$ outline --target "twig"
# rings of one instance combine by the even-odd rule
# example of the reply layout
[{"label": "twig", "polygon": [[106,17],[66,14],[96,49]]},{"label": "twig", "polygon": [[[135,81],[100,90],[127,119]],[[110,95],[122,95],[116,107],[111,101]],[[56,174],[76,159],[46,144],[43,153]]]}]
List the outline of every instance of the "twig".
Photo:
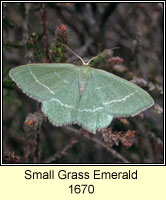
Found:
[{"label": "twig", "polygon": [[102,17],[101,15],[100,28],[102,29],[106,23],[108,19],[113,12],[116,8],[119,3],[110,3],[106,9],[105,8]]},{"label": "twig", "polygon": [[25,138],[27,142],[27,144],[25,148],[24,149],[24,157],[26,162],[33,161],[31,162],[36,163],[40,162],[41,150],[41,130],[42,124],[44,120],[44,118],[42,114],[38,112],[39,113],[35,112],[36,113],[31,114],[33,113],[28,114],[25,121],[24,122],[24,126]]},{"label": "twig", "polygon": [[123,162],[126,163],[130,163],[127,159],[120,154],[115,150],[109,147],[105,144],[99,140],[95,138],[91,138],[92,140],[101,146],[109,152],[116,158],[117,158]]},{"label": "twig", "polygon": [[[84,56],[86,53],[89,47],[89,45],[90,47],[93,42],[93,40],[94,39],[91,38],[87,39],[87,40],[84,46],[82,47],[78,50],[79,54],[80,57],[84,57]],[[76,59],[76,57],[74,56],[72,56],[68,58],[68,62],[71,63],[75,61]]]},{"label": "twig", "polygon": [[44,163],[51,163],[52,161],[56,161],[55,160],[63,155],[65,155],[67,151],[71,148],[72,148],[73,145],[78,142],[78,140],[74,138],[64,147],[64,148],[53,155],[44,161]]},{"label": "twig", "polygon": [[49,63],[51,62],[49,53],[49,49],[48,36],[46,26],[46,17],[45,4],[41,4],[40,9],[41,18],[42,22],[43,30],[43,37],[45,41],[45,49],[47,60]]},{"label": "twig", "polygon": [[41,134],[39,130],[37,131],[36,140],[36,146],[35,153],[34,151],[36,163],[40,161],[40,156],[41,152],[40,147],[40,143],[41,137],[40,139],[41,135]]},{"label": "twig", "polygon": [[27,41],[28,37],[28,27],[29,13],[31,7],[31,3],[26,3],[24,4],[25,8],[25,16],[23,26],[23,42],[22,40],[23,45],[25,45]]},{"label": "twig", "polygon": [[[115,150],[109,147],[105,144],[96,138],[94,137],[87,137],[90,139],[94,142],[96,143],[105,149],[110,153],[116,158],[117,158],[123,162],[126,163],[130,163],[129,161]],[[79,134],[80,134],[79,130],[75,129],[71,127],[66,127],[66,128],[68,131],[73,132],[78,135]]]},{"label": "twig", "polygon": [[[64,22],[66,24],[70,27],[75,31],[77,35],[79,35],[80,40],[83,45],[84,43],[84,35],[82,30],[80,30],[80,28],[76,25],[75,21],[74,21],[67,17],[66,16],[59,7],[60,6],[52,5],[51,8],[54,8],[52,9],[56,10],[57,13],[60,18],[62,18],[62,19]],[[77,20],[78,22],[78,19]]]}]

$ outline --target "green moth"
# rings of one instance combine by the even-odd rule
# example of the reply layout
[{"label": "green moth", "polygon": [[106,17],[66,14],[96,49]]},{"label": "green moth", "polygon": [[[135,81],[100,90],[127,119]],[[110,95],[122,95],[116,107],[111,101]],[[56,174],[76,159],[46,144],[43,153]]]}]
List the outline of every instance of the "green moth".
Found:
[{"label": "green moth", "polygon": [[24,93],[42,103],[42,111],[55,126],[61,126],[71,124],[77,124],[90,131],[96,134],[97,128],[105,128],[110,125],[113,118],[134,116],[152,106],[154,102],[151,96],[144,90],[128,81],[117,76],[102,70],[89,67],[88,65],[91,60],[87,64],[78,56],[83,62],[83,66],[78,66],[71,64],[30,64],[17,67],[10,70],[9,74],[12,79]]}]

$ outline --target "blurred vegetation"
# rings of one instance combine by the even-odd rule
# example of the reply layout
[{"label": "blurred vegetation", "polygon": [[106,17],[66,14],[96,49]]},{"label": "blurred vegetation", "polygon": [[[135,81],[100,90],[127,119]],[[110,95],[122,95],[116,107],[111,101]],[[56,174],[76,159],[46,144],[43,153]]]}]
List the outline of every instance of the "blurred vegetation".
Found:
[{"label": "blurred vegetation", "polygon": [[[120,3],[46,3],[42,4],[38,3],[3,3],[3,163],[129,163],[163,163],[163,66],[163,4],[159,3]],[[94,135],[76,125],[65,127],[55,127],[51,125],[40,110],[40,104],[23,93],[8,76],[8,72],[12,68],[20,65],[34,62],[39,63],[43,62],[52,63],[60,62],[77,63],[78,59],[61,44],[66,44],[85,59],[90,58],[99,54],[99,57],[90,64],[94,67],[102,68],[133,82],[143,88],[152,95],[155,101],[155,105],[151,108],[135,117],[126,119],[115,119],[109,128],[105,130],[100,130],[98,134]],[[118,49],[108,50],[115,47]]]}]

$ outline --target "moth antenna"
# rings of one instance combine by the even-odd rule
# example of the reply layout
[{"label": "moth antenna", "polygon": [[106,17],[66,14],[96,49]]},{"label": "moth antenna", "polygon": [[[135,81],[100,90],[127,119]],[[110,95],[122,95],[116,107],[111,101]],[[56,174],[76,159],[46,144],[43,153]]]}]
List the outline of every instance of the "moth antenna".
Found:
[{"label": "moth antenna", "polygon": [[119,49],[121,47],[114,47],[109,50]]},{"label": "moth antenna", "polygon": [[[87,65],[93,60],[100,56],[99,54],[98,56],[96,56],[90,59],[86,64]],[[119,49],[119,47],[115,47],[109,50]]]},{"label": "moth antenna", "polygon": [[[63,44],[67,49],[68,47],[68,51],[69,50],[78,58],[82,61],[83,65],[89,65],[90,62],[98,57],[99,55],[91,58],[88,62],[84,62],[84,60],[77,54],[69,47],[67,45]],[[119,47],[115,47],[110,50],[119,49]]]},{"label": "moth antenna", "polygon": [[93,57],[85,64],[87,65],[93,60],[99,56],[100,55]]},{"label": "moth antenna", "polygon": [[70,48],[66,45],[64,44],[63,44],[67,49],[68,47],[68,51],[69,50],[78,58],[82,61],[83,65],[87,65],[87,63],[85,63],[83,59]]}]

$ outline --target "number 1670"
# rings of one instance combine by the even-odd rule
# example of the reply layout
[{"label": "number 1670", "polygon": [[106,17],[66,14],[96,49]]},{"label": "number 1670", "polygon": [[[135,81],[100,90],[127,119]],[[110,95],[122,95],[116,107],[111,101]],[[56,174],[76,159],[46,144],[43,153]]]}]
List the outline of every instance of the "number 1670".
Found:
[{"label": "number 1670", "polygon": [[75,185],[70,185],[69,187],[72,195],[74,193],[78,194],[82,193],[83,195],[86,191],[87,192],[90,194],[94,193],[94,185],[89,184],[91,185],[84,184],[79,185],[77,185],[79,184]]}]

